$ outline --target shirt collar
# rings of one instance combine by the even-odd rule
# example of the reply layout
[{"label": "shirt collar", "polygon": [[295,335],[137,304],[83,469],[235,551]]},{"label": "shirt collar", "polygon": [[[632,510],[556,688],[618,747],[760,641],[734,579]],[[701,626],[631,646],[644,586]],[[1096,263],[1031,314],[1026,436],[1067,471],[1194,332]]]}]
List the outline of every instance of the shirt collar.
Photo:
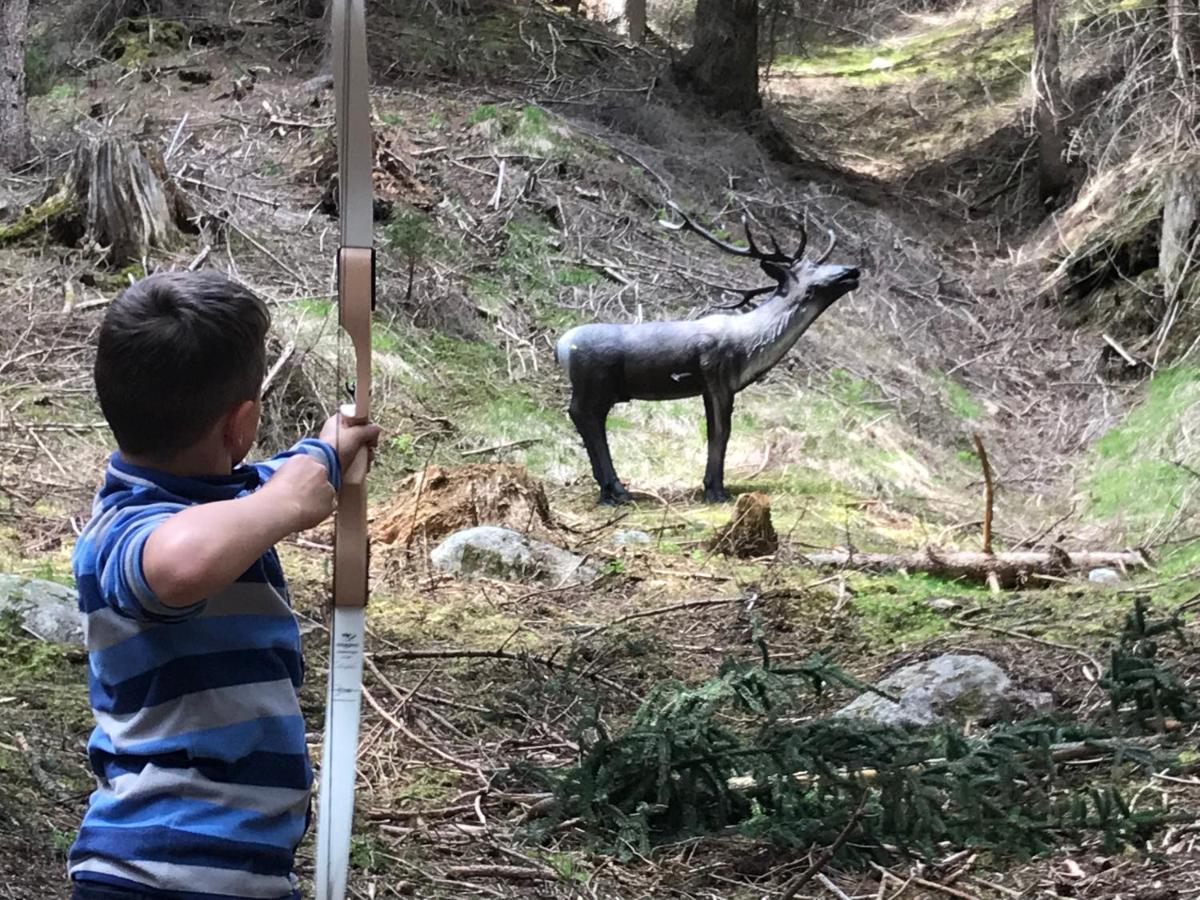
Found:
[{"label": "shirt collar", "polygon": [[234,499],[261,486],[262,479],[258,470],[254,466],[238,465],[227,475],[189,477],[176,475],[154,468],[135,465],[124,459],[118,450],[110,455],[106,478],[107,486],[127,489],[131,487],[151,488],[187,502],[225,500]]}]

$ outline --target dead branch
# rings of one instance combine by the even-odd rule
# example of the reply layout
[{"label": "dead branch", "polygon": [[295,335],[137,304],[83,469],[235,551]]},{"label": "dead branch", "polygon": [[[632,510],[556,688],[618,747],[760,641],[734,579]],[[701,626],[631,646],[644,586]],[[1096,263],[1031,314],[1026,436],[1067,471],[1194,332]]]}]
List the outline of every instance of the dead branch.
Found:
[{"label": "dead branch", "polygon": [[985,506],[982,537],[982,549],[985,554],[992,554],[992,527],[994,507],[994,487],[991,467],[986,450],[977,431],[973,436],[974,444],[981,463],[985,490]]},{"label": "dead branch", "polygon": [[1066,551],[1056,547],[1048,552],[1006,552],[991,554],[983,552],[957,551],[943,552],[930,547],[917,552],[896,554],[831,551],[803,555],[802,560],[815,567],[829,569],[849,569],[866,572],[920,572],[948,579],[960,579],[983,583],[994,577],[999,584],[1007,588],[1023,586],[1043,576],[1054,577],[1101,567],[1123,570],[1146,568],[1150,563],[1142,550],[1113,551]]}]

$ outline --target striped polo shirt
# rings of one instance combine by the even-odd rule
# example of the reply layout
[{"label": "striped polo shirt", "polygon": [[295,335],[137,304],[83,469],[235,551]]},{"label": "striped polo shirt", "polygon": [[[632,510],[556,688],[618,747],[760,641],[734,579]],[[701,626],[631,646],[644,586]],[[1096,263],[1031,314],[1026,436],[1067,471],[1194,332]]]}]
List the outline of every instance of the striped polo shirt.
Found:
[{"label": "striped polo shirt", "polygon": [[151,531],[176,512],[194,504],[238,498],[259,488],[288,457],[305,452],[324,464],[336,489],[341,477],[336,453],[328,444],[308,438],[270,461],[238,466],[226,477],[185,478],[131,465],[113,453],[88,524],[78,539],[73,559],[89,659],[89,692],[96,723],[88,744],[89,761],[98,781],[67,863],[73,879],[129,888],[151,897],[277,899],[297,896],[292,856],[306,829],[312,776],[298,696],[303,674],[300,637],[277,554],[272,548],[230,586],[186,608],[165,606],[149,590],[142,567],[142,550]]}]

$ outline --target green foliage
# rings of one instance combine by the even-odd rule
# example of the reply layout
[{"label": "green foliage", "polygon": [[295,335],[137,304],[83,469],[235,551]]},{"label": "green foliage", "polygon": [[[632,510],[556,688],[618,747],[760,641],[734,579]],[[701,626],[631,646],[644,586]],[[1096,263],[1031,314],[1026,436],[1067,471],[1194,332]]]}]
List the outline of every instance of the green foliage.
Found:
[{"label": "green foliage", "polygon": [[[565,772],[545,773],[560,801],[552,823],[578,817],[594,840],[626,857],[649,851],[654,845],[732,829],[785,848],[829,847],[846,828],[850,837],[838,851],[839,861],[850,864],[902,854],[929,858],[949,845],[1026,856],[1049,851],[1085,831],[1099,832],[1108,849],[1139,840],[1164,821],[1164,810],[1131,810],[1120,790],[1121,763],[1149,767],[1157,761],[1134,745],[1106,744],[1103,733],[1087,724],[1043,718],[1002,725],[971,736],[951,726],[916,731],[838,718],[803,721],[796,704],[806,689],[819,693],[830,681],[862,687],[816,655],[793,669],[773,665],[761,638],[762,664],[726,661],[714,678],[693,687],[671,681],[656,686],[622,732],[611,735],[598,718],[580,728],[582,762]],[[1117,751],[1106,784],[1071,783],[1057,766],[1054,745],[1088,740]],[[1135,610],[1128,634],[1135,643],[1163,631]],[[1133,681],[1142,684],[1145,672],[1139,670]]]},{"label": "green foliage", "polygon": [[356,834],[351,837],[350,863],[353,868],[366,873],[382,874],[387,872],[390,868],[389,849],[377,835],[371,835]]},{"label": "green foliage", "polygon": [[434,226],[428,215],[416,209],[406,209],[393,214],[384,229],[384,239],[389,246],[398,251],[405,264],[414,265],[422,261],[435,238]]},{"label": "green foliage", "polygon": [[1144,399],[1119,424],[1104,435],[1095,445],[1092,470],[1085,483],[1090,511],[1099,517],[1123,517],[1129,526],[1143,525],[1153,519],[1172,516],[1188,494],[1200,485],[1200,479],[1195,472],[1200,462],[1194,453],[1186,455],[1185,431],[1200,405],[1200,368],[1179,367],[1158,373],[1149,383]]},{"label": "green foliage", "polygon": [[1181,721],[1194,721],[1200,711],[1190,690],[1174,673],[1160,665],[1158,659],[1158,640],[1161,636],[1172,633],[1187,646],[1178,613],[1165,620],[1154,622],[1148,620],[1145,600],[1137,598],[1134,609],[1127,617],[1124,631],[1118,645],[1112,649],[1110,666],[1100,683],[1109,693],[1114,726],[1142,728],[1153,725],[1159,731],[1164,730],[1165,719],[1169,715]]},{"label": "green foliage", "polygon": [[478,107],[469,114],[466,120],[468,125],[475,125],[485,121],[497,118],[499,115],[499,111],[498,107],[492,104],[485,104]]},{"label": "green foliage", "polygon": [[36,97],[50,93],[55,86],[54,82],[58,72],[58,68],[53,61],[44,41],[34,38],[28,42],[24,58],[27,96]]}]

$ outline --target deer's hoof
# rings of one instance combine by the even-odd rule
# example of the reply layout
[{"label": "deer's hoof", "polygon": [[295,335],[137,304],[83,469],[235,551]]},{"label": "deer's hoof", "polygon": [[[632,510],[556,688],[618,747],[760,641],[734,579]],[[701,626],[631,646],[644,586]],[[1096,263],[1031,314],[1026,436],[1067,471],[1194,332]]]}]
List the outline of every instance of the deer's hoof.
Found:
[{"label": "deer's hoof", "polygon": [[619,485],[615,487],[603,489],[599,501],[599,505],[604,506],[616,506],[631,503],[633,499],[631,495],[623,486]]},{"label": "deer's hoof", "polygon": [[705,488],[704,499],[705,503],[722,503],[729,502],[731,498],[730,494],[723,488]]}]

